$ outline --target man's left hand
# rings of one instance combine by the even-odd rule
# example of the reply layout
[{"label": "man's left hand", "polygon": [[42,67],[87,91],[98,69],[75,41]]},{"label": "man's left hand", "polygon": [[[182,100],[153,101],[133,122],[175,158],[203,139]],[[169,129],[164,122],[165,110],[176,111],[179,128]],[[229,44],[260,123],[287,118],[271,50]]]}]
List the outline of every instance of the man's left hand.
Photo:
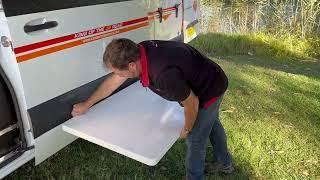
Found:
[{"label": "man's left hand", "polygon": [[184,139],[188,136],[189,132],[190,131],[188,131],[184,128],[183,128],[180,133],[180,139]]}]

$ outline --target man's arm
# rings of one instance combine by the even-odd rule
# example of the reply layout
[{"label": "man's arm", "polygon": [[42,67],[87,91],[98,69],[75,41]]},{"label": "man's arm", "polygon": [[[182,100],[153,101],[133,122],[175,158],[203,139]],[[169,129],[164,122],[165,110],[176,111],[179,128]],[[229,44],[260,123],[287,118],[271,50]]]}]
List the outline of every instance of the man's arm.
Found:
[{"label": "man's arm", "polygon": [[185,121],[185,125],[180,135],[180,138],[186,138],[187,134],[192,131],[195,121],[196,121],[199,108],[199,100],[197,96],[191,91],[190,90],[190,94],[184,101],[180,102],[182,103],[184,107]]},{"label": "man's arm", "polygon": [[181,131],[180,138],[185,138],[192,129],[196,120],[198,112],[199,106],[199,101],[198,97],[194,94],[186,81],[183,73],[180,69],[176,68],[172,67],[174,68],[170,68],[165,71],[161,72],[161,76],[158,77],[157,82],[159,85],[160,89],[163,89],[167,91],[169,96],[171,100],[177,101],[182,103],[184,107],[185,119],[185,126]]},{"label": "man's arm", "polygon": [[113,73],[110,76],[106,77],[106,78],[99,86],[91,96],[85,101],[74,105],[73,108],[72,112],[72,116],[77,116],[83,114],[93,105],[99,101],[105,98],[111,94],[114,91],[124,82],[128,79],[127,78],[123,78]]}]

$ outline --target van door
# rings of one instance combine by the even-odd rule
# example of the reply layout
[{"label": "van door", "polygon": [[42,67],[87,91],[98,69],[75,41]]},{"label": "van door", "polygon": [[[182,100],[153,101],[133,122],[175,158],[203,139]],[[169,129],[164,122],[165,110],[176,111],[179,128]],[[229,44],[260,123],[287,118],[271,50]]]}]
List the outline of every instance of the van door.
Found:
[{"label": "van door", "polygon": [[3,0],[3,5],[12,37],[12,41],[23,84],[27,108],[30,115],[35,141],[36,157],[36,165],[77,138],[61,130],[61,124],[71,118],[72,105],[87,98],[110,71],[104,69],[102,62],[102,56],[106,45],[114,38],[124,37],[129,38],[136,42],[154,38],[154,27],[149,25],[148,12],[152,11],[145,4],[149,2],[142,0],[57,0],[53,1],[15,0]]},{"label": "van door", "polygon": [[182,23],[183,11],[182,0],[160,0],[158,3],[158,9],[157,9],[153,12],[155,24],[155,39],[160,40],[182,40],[181,36],[182,32]]},{"label": "van door", "polygon": [[0,3],[0,179],[1,179],[8,174],[34,157],[33,142],[32,134],[30,130],[30,126],[26,111],[26,107],[20,75],[17,63],[13,51],[8,25],[2,7],[1,0]]}]

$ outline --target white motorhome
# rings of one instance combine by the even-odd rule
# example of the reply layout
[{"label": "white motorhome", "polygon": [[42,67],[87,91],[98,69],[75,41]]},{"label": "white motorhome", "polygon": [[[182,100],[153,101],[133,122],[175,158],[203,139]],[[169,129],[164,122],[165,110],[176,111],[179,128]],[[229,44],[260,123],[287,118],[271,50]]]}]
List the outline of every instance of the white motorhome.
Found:
[{"label": "white motorhome", "polygon": [[[182,41],[186,43],[196,37],[199,31],[198,19],[199,15],[199,0],[75,0],[71,1],[67,0],[41,1],[29,0],[0,0],[0,35],[1,39],[0,50],[0,179],[34,158],[37,165],[72,142],[76,137],[63,131],[61,126],[71,118],[72,105],[85,99],[94,91],[97,86],[110,72],[105,70],[102,64],[102,56],[105,46],[114,38],[125,37],[137,42],[153,39]],[[128,80],[119,90],[131,84],[133,80]]]}]

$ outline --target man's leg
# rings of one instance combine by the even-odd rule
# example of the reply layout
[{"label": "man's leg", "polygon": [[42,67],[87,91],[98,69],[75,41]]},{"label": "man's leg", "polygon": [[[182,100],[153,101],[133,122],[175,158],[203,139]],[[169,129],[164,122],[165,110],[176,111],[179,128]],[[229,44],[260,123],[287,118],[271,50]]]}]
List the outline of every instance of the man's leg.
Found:
[{"label": "man's leg", "polygon": [[210,168],[212,172],[221,172],[230,173],[234,170],[233,169],[231,162],[231,157],[228,151],[227,144],[227,140],[225,131],[220,121],[219,116],[219,109],[222,98],[221,98],[219,102],[219,106],[216,106],[212,108],[213,114],[214,122],[209,138],[211,143],[213,147],[213,150],[214,164],[211,164],[211,169],[210,167],[208,171],[210,172]]},{"label": "man's leg", "polygon": [[202,180],[204,177],[204,169],[205,157],[207,141],[214,124],[214,119],[212,116],[213,114],[212,109],[215,109],[219,107],[214,108],[212,107],[219,106],[220,103],[218,101],[212,105],[207,109],[199,109],[198,116],[197,114],[197,119],[191,133],[188,135],[186,140],[187,144],[187,148],[186,167],[186,171],[187,179],[190,180]]}]

